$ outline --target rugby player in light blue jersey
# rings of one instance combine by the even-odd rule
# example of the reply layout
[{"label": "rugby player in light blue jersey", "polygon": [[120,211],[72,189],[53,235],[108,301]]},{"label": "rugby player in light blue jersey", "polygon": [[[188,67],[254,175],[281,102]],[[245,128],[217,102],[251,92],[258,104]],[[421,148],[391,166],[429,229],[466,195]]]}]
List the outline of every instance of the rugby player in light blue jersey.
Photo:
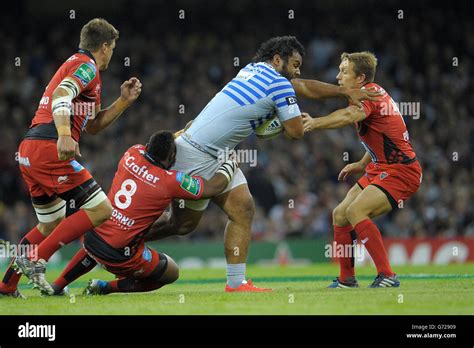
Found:
[{"label": "rugby player in light blue jersey", "polygon": [[[294,79],[300,76],[300,70],[305,52],[304,48],[296,38],[291,36],[273,38],[263,43],[257,52],[252,62],[245,66],[205,107],[186,130],[176,140],[177,151],[175,167],[171,168],[192,175],[198,175],[209,180],[221,165],[222,155],[230,152],[259,126],[276,115],[283,125],[285,135],[293,140],[303,137],[302,115],[297,103],[294,86],[301,95],[316,99],[345,95],[357,102],[352,93],[365,93],[358,91],[346,91],[339,87],[312,80]],[[254,286],[245,276],[246,262],[251,236],[251,228],[255,205],[242,171],[238,169],[225,191],[212,199],[228,216],[228,221],[225,231],[224,249],[227,262],[227,278],[226,291],[238,291],[255,292],[272,290]],[[171,214],[167,218],[158,220],[147,234],[146,240],[151,241],[174,235],[184,235],[193,231],[197,226],[203,213],[209,204],[209,199],[195,201],[186,201],[184,207],[177,201],[173,202]]]}]

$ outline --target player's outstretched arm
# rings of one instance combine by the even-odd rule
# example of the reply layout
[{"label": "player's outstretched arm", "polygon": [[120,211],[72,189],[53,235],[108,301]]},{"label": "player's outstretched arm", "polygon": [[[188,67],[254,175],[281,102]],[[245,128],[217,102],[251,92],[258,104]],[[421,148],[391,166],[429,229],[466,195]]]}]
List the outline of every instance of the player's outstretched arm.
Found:
[{"label": "player's outstretched arm", "polygon": [[201,198],[210,198],[218,195],[223,192],[231,181],[238,167],[237,163],[232,160],[228,160],[220,166],[215,175],[208,181],[203,178],[204,186],[204,190]]},{"label": "player's outstretched arm", "polygon": [[87,132],[94,135],[100,132],[111,124],[137,99],[141,92],[142,83],[136,78],[134,77],[124,82],[121,86],[121,96],[111,105],[108,108],[98,111],[95,118],[87,124],[86,128]]},{"label": "player's outstretched arm", "polygon": [[302,118],[303,117],[299,116],[282,122],[282,124],[284,128],[284,133],[287,138],[294,139],[301,139],[304,135],[304,130],[303,125]]},{"label": "player's outstretched arm", "polygon": [[318,129],[332,129],[341,128],[353,123],[361,121],[366,118],[366,114],[363,109],[355,106],[349,106],[349,107],[342,109],[337,110],[330,114],[324,117],[312,118],[307,114],[303,112],[303,123],[305,132],[309,132]]},{"label": "player's outstretched arm", "polygon": [[344,97],[351,103],[360,106],[360,102],[363,100],[367,100],[376,101],[383,94],[380,92],[375,90],[375,88],[363,89],[356,88],[352,89],[323,82],[317,80],[299,79],[292,79],[291,82],[298,97],[299,96],[312,99],[324,99],[334,97]]}]

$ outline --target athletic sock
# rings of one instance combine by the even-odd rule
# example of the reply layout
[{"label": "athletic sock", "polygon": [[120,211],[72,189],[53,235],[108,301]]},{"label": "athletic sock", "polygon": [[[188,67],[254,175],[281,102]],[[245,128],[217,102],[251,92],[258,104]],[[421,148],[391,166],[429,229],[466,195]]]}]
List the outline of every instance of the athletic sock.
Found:
[{"label": "athletic sock", "polygon": [[227,284],[232,288],[236,288],[242,284],[242,283],[245,279],[246,267],[246,263],[241,263],[237,264],[227,264]]},{"label": "athletic sock", "polygon": [[387,276],[392,276],[394,273],[391,268],[386,250],[383,243],[382,238],[380,231],[374,223],[369,219],[365,219],[357,224],[355,227],[355,231],[356,231],[362,243],[365,247],[372,258],[374,262],[377,269],[377,274],[383,273]]},{"label": "athletic sock", "polygon": [[[14,257],[5,273],[3,280],[0,283],[0,291],[7,292],[12,292],[16,290],[19,281],[22,275],[15,272],[17,271],[13,269],[12,266],[15,260]],[[45,236],[40,232],[36,226],[26,234],[20,241],[17,245],[37,245],[46,238]]]},{"label": "athletic sock", "polygon": [[38,247],[38,259],[43,259],[47,261],[52,255],[64,245],[69,243],[77,239],[94,227],[85,210],[81,209],[80,210],[63,220],[43,242]]},{"label": "athletic sock", "polygon": [[97,262],[91,257],[87,253],[82,247],[75,255],[71,260],[58,278],[54,281],[53,288],[55,292],[59,292],[61,290],[66,286],[81,276],[89,272],[96,266]]},{"label": "athletic sock", "polygon": [[[345,254],[341,257],[337,257],[340,265],[340,272],[339,277],[340,281],[345,282],[347,278],[355,276],[354,265],[354,259],[353,238],[351,232],[353,231],[353,227],[351,225],[343,226],[344,227],[333,225],[334,233],[334,239],[336,243],[336,253],[342,248]],[[351,251],[350,255],[345,255],[349,250]]]}]

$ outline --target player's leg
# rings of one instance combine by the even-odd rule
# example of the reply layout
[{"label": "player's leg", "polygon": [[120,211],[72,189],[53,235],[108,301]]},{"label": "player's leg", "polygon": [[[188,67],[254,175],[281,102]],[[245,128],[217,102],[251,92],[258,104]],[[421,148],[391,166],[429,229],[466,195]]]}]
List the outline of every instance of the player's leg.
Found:
[{"label": "player's leg", "polygon": [[[165,254],[159,253],[151,249],[148,249],[152,252],[152,266],[149,271],[145,270],[142,275],[136,277],[131,275],[107,282],[106,281],[94,279],[90,281],[84,292],[86,295],[103,295],[120,292],[146,292],[156,290],[168,284],[175,282],[179,277],[179,269],[176,263],[172,258]],[[133,273],[138,270],[143,271],[143,264],[139,264],[126,273]],[[158,261],[155,264],[153,261],[154,260]],[[145,266],[145,268],[149,268],[149,266]]]},{"label": "player's leg", "polygon": [[63,246],[79,238],[86,232],[101,224],[109,219],[112,213],[112,206],[106,195],[95,181],[92,179],[85,183],[61,195],[68,202],[74,201],[80,209],[75,213],[69,216],[60,223],[53,231],[38,247],[38,255],[37,259],[43,259],[46,261],[58,250]]},{"label": "player's leg", "polygon": [[97,264],[97,263],[82,247],[70,261],[65,268],[61,274],[54,282],[52,285],[54,291],[54,295],[59,295],[63,293],[63,289],[68,285],[83,275],[91,271]]},{"label": "player's leg", "polygon": [[[354,228],[362,242],[372,258],[376,266],[378,275],[383,274],[386,278],[394,277],[395,275],[390,265],[388,255],[383,243],[382,237],[380,231],[371,219],[386,213],[392,209],[393,200],[388,198],[387,192],[382,191],[379,187],[372,185],[368,185],[347,208],[346,213],[346,217]],[[395,286],[399,285],[398,280],[386,280],[388,286],[392,286],[391,282],[393,281]]]},{"label": "player's leg", "polygon": [[[66,210],[64,201],[59,198],[55,195],[49,196],[46,194],[42,194],[44,195],[32,197],[32,202],[38,218],[38,224],[23,237],[18,244],[18,250],[27,245],[35,246],[29,250],[36,252],[36,246],[44,240],[64,218]],[[17,289],[17,285],[21,277],[21,274],[17,272],[14,265],[16,258],[14,258],[11,262],[0,284],[0,294],[14,293]]]},{"label": "player's leg", "polygon": [[77,212],[62,220],[49,236],[44,239],[39,245],[36,255],[32,258],[22,257],[17,258],[16,263],[20,270],[31,279],[35,286],[45,293],[54,294],[53,288],[49,285],[44,276],[46,269],[47,260],[59,249],[64,245],[69,243],[83,235],[84,233],[107,220],[110,216],[112,212],[112,207],[107,197],[100,187],[85,169],[83,175],[87,180],[67,191],[58,195],[68,204],[72,204],[80,208]]},{"label": "player's leg", "polygon": [[[271,290],[269,289],[262,289],[255,287],[250,283],[246,283],[246,261],[251,238],[251,229],[252,221],[255,211],[255,205],[251,194],[244,178],[243,183],[212,199],[228,216],[228,221],[225,229],[224,242],[224,246],[227,263],[227,285],[226,290],[239,289],[243,291],[254,291]],[[239,169],[240,175],[244,176]],[[238,179],[238,175],[233,179]]]},{"label": "player's leg", "polygon": [[359,184],[355,184],[348,192],[343,200],[332,212],[335,247],[339,249],[340,248],[345,251],[347,250],[351,250],[350,255],[345,255],[338,258],[340,266],[340,272],[339,276],[329,287],[354,287],[358,285],[355,279],[354,263],[355,265],[353,245],[357,238],[356,234],[353,227],[348,220],[346,216],[346,211],[348,207],[362,191],[362,189]]}]

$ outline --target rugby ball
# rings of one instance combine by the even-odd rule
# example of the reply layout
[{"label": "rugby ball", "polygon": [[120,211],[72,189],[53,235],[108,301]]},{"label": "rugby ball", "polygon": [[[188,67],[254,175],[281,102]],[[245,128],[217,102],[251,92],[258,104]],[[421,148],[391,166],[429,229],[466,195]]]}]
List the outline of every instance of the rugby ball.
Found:
[{"label": "rugby ball", "polygon": [[265,139],[270,139],[274,138],[280,134],[284,129],[280,121],[277,117],[274,117],[274,118],[266,121],[255,129],[255,133],[258,138]]}]

